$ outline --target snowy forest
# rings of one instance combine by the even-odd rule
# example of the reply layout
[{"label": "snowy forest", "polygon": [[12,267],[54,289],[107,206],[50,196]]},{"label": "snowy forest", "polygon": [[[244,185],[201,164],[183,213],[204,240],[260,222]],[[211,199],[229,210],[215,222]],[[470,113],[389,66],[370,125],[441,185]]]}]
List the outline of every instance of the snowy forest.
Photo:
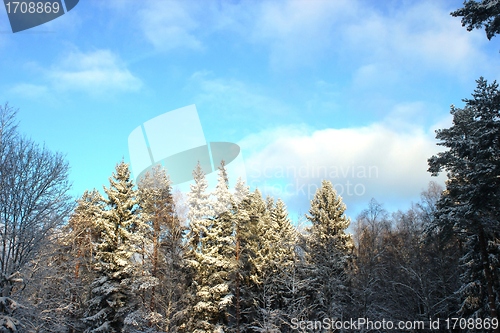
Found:
[{"label": "snowy forest", "polygon": [[[341,199],[326,179],[312,201],[302,229],[290,221],[284,203],[278,198],[263,197],[258,189],[251,191],[241,179],[231,189],[224,164],[220,164],[218,182],[213,192],[207,192],[208,184],[200,166],[193,171],[194,182],[184,201],[172,190],[167,171],[156,166],[134,185],[127,162],[119,162],[102,194],[95,189],[87,191],[75,201],[68,194],[68,165],[60,154],[53,153],[17,132],[16,109],[6,105],[0,109],[0,254],[1,274],[0,323],[2,332],[272,332],[313,331],[313,323],[358,318],[407,322],[441,320],[440,331],[453,331],[442,322],[449,318],[466,318],[468,326],[461,331],[474,332],[498,331],[500,255],[499,193],[500,185],[500,92],[497,84],[480,79],[471,99],[465,100],[465,108],[452,107],[453,126],[437,131],[437,140],[446,150],[429,158],[429,171],[435,174],[446,170],[448,177],[445,189],[433,181],[409,210],[389,213],[374,198],[360,215],[351,220]],[[386,331],[372,326],[355,327],[361,332]],[[419,331],[432,330],[428,325]]]},{"label": "snowy forest", "polygon": [[[445,172],[448,179],[443,187],[435,181],[424,185],[420,200],[405,211],[388,212],[374,197],[359,215],[352,216],[329,180],[324,180],[311,201],[309,210],[300,221],[291,221],[284,202],[279,198],[266,197],[240,180],[228,179],[224,162],[219,166],[217,183],[212,191],[199,164],[193,171],[193,182],[189,193],[174,192],[167,170],[158,165],[135,183],[128,164],[123,160],[117,162],[102,190],[89,189],[77,199],[70,196],[70,168],[63,155],[35,142],[18,129],[17,108],[5,103],[0,109],[0,332],[58,332],[62,333],[139,332],[233,333],[260,332],[499,332],[500,288],[500,93],[498,83],[479,78],[471,98],[463,99],[464,107],[451,106],[452,126],[435,131],[441,152],[428,158],[428,170],[433,176]],[[477,8],[466,6],[453,14],[462,17],[469,30],[485,25],[488,39],[500,32],[498,22]]]}]

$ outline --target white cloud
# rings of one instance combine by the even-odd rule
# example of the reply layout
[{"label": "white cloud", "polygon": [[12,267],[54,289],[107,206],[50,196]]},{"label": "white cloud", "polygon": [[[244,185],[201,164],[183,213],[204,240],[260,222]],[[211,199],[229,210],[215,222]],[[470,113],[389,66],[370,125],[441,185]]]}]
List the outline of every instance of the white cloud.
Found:
[{"label": "white cloud", "polygon": [[[302,213],[306,211],[315,191],[323,179],[329,179],[343,198],[351,212],[359,212],[372,197],[395,208],[408,207],[412,200],[417,200],[422,190],[426,188],[429,181],[434,179],[427,171],[427,159],[441,150],[436,146],[433,134],[414,125],[407,124],[403,130],[394,130],[391,123],[381,122],[364,127],[336,129],[313,130],[304,126],[284,127],[264,131],[246,138],[239,142],[243,150],[249,185],[257,187],[267,194],[283,198],[287,204]],[[436,180],[444,181],[444,174]]]},{"label": "white cloud", "polygon": [[8,99],[14,98],[15,99],[21,98],[21,100],[25,99],[41,103],[46,106],[53,107],[59,107],[61,104],[61,100],[60,95],[54,94],[50,86],[43,84],[22,83],[18,83],[9,87],[4,90],[5,96],[9,96]]},{"label": "white cloud", "polygon": [[251,38],[255,43],[264,44],[269,48],[271,64],[276,67],[286,67],[300,65],[312,65],[319,58],[323,58],[328,51],[339,47],[335,42],[337,38],[335,30],[339,24],[345,24],[345,20],[357,10],[357,4],[353,1],[339,1],[319,0],[313,1],[290,0],[281,2],[263,2],[259,10],[255,12],[255,19]]},{"label": "white cloud", "polygon": [[160,51],[170,51],[176,49],[202,50],[210,46],[209,39],[234,37],[261,47],[268,52],[269,61],[274,68],[287,69],[293,67],[314,66],[325,61],[335,61],[342,65],[361,63],[358,67],[369,66],[364,68],[379,78],[396,65],[402,65],[414,73],[425,69],[430,70],[467,72],[473,69],[472,63],[484,58],[480,50],[488,43],[482,31],[467,32],[461,25],[459,19],[451,17],[448,13],[454,8],[446,8],[442,2],[431,1],[409,2],[384,11],[385,4],[370,5],[358,0],[316,0],[252,1],[224,2],[207,0],[202,2],[165,0],[161,1],[143,1],[139,5],[123,0],[103,5],[122,12],[127,8],[128,18],[144,35],[147,41]]},{"label": "white cloud", "polygon": [[463,73],[477,68],[477,64],[486,59],[479,50],[487,42],[481,31],[468,32],[462,27],[458,19],[449,15],[450,10],[437,1],[413,2],[411,6],[404,7],[391,15],[373,11],[364,11],[363,15],[358,14],[358,19],[344,27],[345,42],[344,47],[363,60],[367,65],[359,69],[358,74],[370,74],[376,70],[379,78],[388,69],[401,66],[413,73],[428,70],[448,71]]},{"label": "white cloud", "polygon": [[133,75],[126,67],[124,63],[115,54],[108,50],[97,50],[92,52],[84,53],[78,51],[74,51],[66,54],[58,64],[54,64],[51,70],[47,75],[52,84],[56,89],[64,91],[85,91],[93,95],[99,95],[116,92],[138,91],[142,85],[141,80]]},{"label": "white cloud", "polygon": [[[299,119],[296,111],[281,101],[270,96],[267,91],[256,85],[252,85],[236,79],[215,77],[211,72],[196,72],[191,77],[187,89],[193,90],[194,94],[193,100],[200,109],[213,115],[212,119],[214,126],[209,122],[206,128],[217,128],[222,127],[220,121],[224,119],[236,124],[260,124],[258,126],[263,124],[272,125],[278,121],[282,123],[285,120],[291,122]],[[241,126],[237,125],[237,128],[227,128],[228,132],[237,130],[241,132]]]},{"label": "white cloud", "polygon": [[48,86],[25,83],[21,83],[15,85],[8,90],[8,93],[28,98],[33,99],[45,98],[47,96]]},{"label": "white cloud", "polygon": [[201,101],[215,103],[225,103],[233,107],[237,105],[241,107],[243,100],[245,107],[256,111],[260,110],[264,113],[272,112],[274,116],[279,115],[284,115],[289,113],[276,107],[276,101],[267,96],[262,92],[258,91],[258,87],[252,87],[242,81],[234,79],[218,78],[214,78],[209,72],[196,72],[191,77],[191,82],[200,88],[201,93],[198,98]]},{"label": "white cloud", "polygon": [[204,1],[146,0],[138,2],[131,0],[96,1],[96,6],[108,8],[118,14],[111,17],[125,17],[128,21],[127,27],[140,31],[142,37],[158,51],[167,52],[179,49],[202,51],[206,46],[203,42],[205,38],[224,30],[224,33],[231,32],[237,32],[243,34],[249,25],[253,24],[254,16],[253,11],[257,7],[254,1],[240,1],[233,3],[225,1],[209,0]]},{"label": "white cloud", "polygon": [[149,1],[144,3],[143,9],[139,13],[141,27],[146,37],[157,49],[167,51],[178,48],[184,48],[197,50],[202,49],[202,43],[196,35],[199,24],[192,12],[193,6],[193,2],[179,1]]},{"label": "white cloud", "polygon": [[279,68],[310,66],[321,60],[341,62],[345,61],[348,65],[361,62],[360,74],[381,78],[396,66],[405,68],[413,74],[428,70],[450,71],[462,73],[477,69],[477,64],[486,59],[481,50],[487,42],[482,31],[467,32],[461,25],[459,19],[451,17],[449,13],[453,8],[446,8],[443,3],[434,1],[408,2],[390,10],[384,10],[385,4],[381,3],[376,6],[368,6],[360,1],[298,0],[288,0],[279,2],[266,1],[261,3],[258,10],[253,12],[254,18],[250,38],[254,43],[264,45],[269,51],[269,58],[272,65]]}]

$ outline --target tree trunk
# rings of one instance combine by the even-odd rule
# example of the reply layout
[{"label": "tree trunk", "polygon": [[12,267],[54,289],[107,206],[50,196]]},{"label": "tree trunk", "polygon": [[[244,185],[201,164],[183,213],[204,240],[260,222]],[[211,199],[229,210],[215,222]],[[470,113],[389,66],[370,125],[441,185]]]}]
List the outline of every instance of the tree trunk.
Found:
[{"label": "tree trunk", "polygon": [[[478,222],[478,235],[481,254],[482,264],[486,281],[486,287],[488,295],[488,303],[490,310],[490,314],[492,319],[494,318],[499,319],[497,314],[496,307],[496,296],[493,287],[494,283],[491,271],[490,266],[488,255],[486,239],[485,235],[484,230],[480,222]],[[500,326],[492,332],[500,333]]]},{"label": "tree trunk", "polygon": [[[160,224],[159,220],[160,218],[159,214],[156,214],[156,215],[153,222],[153,228],[154,232],[153,237],[153,246],[152,271],[152,275],[153,277],[157,277],[158,264],[158,252],[159,242],[158,242],[160,231]],[[155,311],[155,286],[153,286],[151,292],[151,298],[150,307],[151,311]]]},{"label": "tree trunk", "polygon": [[239,270],[240,248],[239,233],[239,229],[237,226],[236,235],[236,274],[235,278],[236,280],[235,284],[236,294],[236,333],[240,333],[240,283]]}]

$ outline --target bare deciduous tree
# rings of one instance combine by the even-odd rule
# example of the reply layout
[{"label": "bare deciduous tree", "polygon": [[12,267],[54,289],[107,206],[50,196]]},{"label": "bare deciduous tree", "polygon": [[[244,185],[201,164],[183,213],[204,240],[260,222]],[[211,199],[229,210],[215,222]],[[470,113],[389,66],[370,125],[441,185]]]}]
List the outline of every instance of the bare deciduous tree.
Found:
[{"label": "bare deciduous tree", "polygon": [[70,197],[67,193],[70,187],[68,180],[68,164],[60,154],[50,152],[43,146],[41,147],[29,139],[19,134],[17,130],[16,114],[17,110],[6,104],[0,107],[0,285],[1,297],[10,298],[15,284],[22,281],[20,274],[25,266],[34,258],[50,239],[51,232],[65,220],[72,208]]}]

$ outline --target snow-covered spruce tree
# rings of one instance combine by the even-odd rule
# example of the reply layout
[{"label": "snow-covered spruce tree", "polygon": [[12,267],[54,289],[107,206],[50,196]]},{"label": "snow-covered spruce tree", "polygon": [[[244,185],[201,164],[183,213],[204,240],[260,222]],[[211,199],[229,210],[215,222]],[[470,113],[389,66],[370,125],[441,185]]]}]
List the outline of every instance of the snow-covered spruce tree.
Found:
[{"label": "snow-covered spruce tree", "polygon": [[288,217],[288,213],[284,202],[279,198],[271,208],[270,215],[270,227],[266,233],[265,237],[269,242],[269,254],[268,259],[270,263],[271,272],[275,273],[291,265],[295,261],[296,257],[295,249],[297,242],[298,233]]},{"label": "snow-covered spruce tree", "polygon": [[[232,224],[232,211],[224,209],[223,205],[214,205],[206,191],[208,184],[199,163],[193,173],[194,181],[189,194],[189,203],[190,211],[188,215],[190,226],[188,237],[188,262],[192,270],[193,283],[190,289],[191,295],[190,319],[186,326],[185,331],[197,333],[214,333],[224,332],[228,322],[228,314],[227,310],[231,303],[232,297],[230,286],[230,278],[233,270],[234,254],[234,238]],[[227,198],[228,190],[224,167],[219,170],[219,177],[215,200],[219,200],[223,203]]]},{"label": "snow-covered spruce tree", "polygon": [[499,318],[500,302],[500,159],[500,94],[497,83],[488,84],[485,79],[481,78],[477,81],[477,87],[472,95],[474,99],[464,99],[465,108],[457,108],[452,105],[453,124],[450,128],[437,130],[438,144],[449,149],[429,158],[429,171],[434,175],[447,170],[448,179],[445,191],[438,203],[438,209],[434,223],[435,227],[453,234],[463,241],[465,253],[462,259],[462,286],[460,290],[463,300],[461,312],[463,317]]},{"label": "snow-covered spruce tree", "polygon": [[219,172],[218,182],[214,191],[213,196],[212,204],[214,216],[218,216],[224,213],[231,211],[233,196],[229,189],[229,182],[224,160],[222,160],[221,164],[218,168]]},{"label": "snow-covered spruce tree", "polygon": [[[190,185],[190,190],[187,201],[188,211],[187,216],[189,224],[186,239],[186,249],[185,262],[188,269],[188,280],[190,283],[187,287],[187,291],[184,296],[184,300],[187,304],[186,308],[178,314],[183,322],[179,328],[181,332],[192,333],[199,325],[201,320],[200,315],[195,311],[195,307],[199,300],[198,294],[198,287],[201,282],[198,275],[198,271],[200,268],[199,258],[202,251],[202,245],[201,240],[205,237],[208,224],[208,219],[213,215],[210,205],[210,196],[207,192],[208,184],[204,173],[199,162],[193,172],[193,177],[194,183]],[[211,327],[207,322],[206,326]]]},{"label": "snow-covered spruce tree", "polygon": [[457,17],[462,17],[461,22],[463,27],[467,26],[467,30],[470,31],[477,29],[485,28],[486,35],[489,40],[500,33],[500,3],[495,0],[484,0],[480,1],[468,0],[463,3],[464,7],[456,10],[451,13],[452,16]]},{"label": "snow-covered spruce tree", "polygon": [[230,326],[234,332],[241,332],[241,310],[242,306],[241,301],[242,277],[242,249],[241,244],[243,231],[242,227],[249,218],[248,213],[244,207],[246,202],[248,202],[250,194],[249,188],[241,178],[239,178],[234,189],[233,199],[234,204],[233,225],[235,240],[234,256],[235,262],[233,278],[233,292],[234,296],[233,301],[233,305],[230,311],[231,319]]},{"label": "snow-covered spruce tree", "polygon": [[[137,270],[137,263],[140,257],[140,252],[145,242],[148,227],[139,217],[136,193],[133,182],[130,178],[129,166],[123,161],[116,166],[115,172],[110,179],[110,188],[103,188],[107,195],[106,208],[102,213],[101,217],[96,220],[96,229],[99,235],[95,248],[95,262],[94,266],[97,276],[91,285],[91,297],[87,304],[87,311],[83,320],[88,326],[85,332],[122,332],[128,315],[132,314],[141,300],[132,293],[137,289],[134,282],[142,275]],[[129,319],[129,324],[133,324],[135,317]]]},{"label": "snow-covered spruce tree", "polygon": [[251,329],[251,327],[258,327],[261,310],[264,306],[261,302],[263,293],[263,279],[265,272],[265,268],[268,262],[266,255],[269,251],[270,245],[266,240],[264,236],[266,231],[270,229],[270,214],[259,190],[255,190],[238,204],[234,214],[236,245],[236,261],[234,293],[234,322],[233,326],[235,332],[245,332]]},{"label": "snow-covered spruce tree", "polygon": [[285,205],[281,199],[278,199],[275,204],[272,199],[268,197],[267,202],[267,206],[270,213],[270,222],[269,227],[265,232],[263,236],[263,246],[260,254],[264,262],[262,283],[261,310],[261,318],[258,327],[262,329],[282,331],[286,331],[292,317],[297,317],[297,308],[300,297],[299,290],[296,286],[297,265],[298,259],[296,249],[298,233],[288,217],[288,213]]},{"label": "snow-covered spruce tree", "polygon": [[310,295],[309,306],[312,311],[309,315],[309,319],[341,318],[345,315],[344,310],[346,298],[348,291],[348,269],[351,259],[353,247],[352,235],[345,233],[351,221],[345,215],[345,206],[333,187],[331,182],[324,180],[321,187],[317,191],[312,201],[309,213],[305,218],[313,224],[308,230],[306,259],[308,264],[310,280],[307,287]]},{"label": "snow-covered spruce tree", "polygon": [[208,187],[208,183],[200,164],[198,163],[193,173],[194,184],[190,185],[190,192],[188,195],[188,206],[189,210],[188,215],[189,224],[188,239],[191,252],[199,252],[201,244],[200,241],[206,233],[206,227],[210,224],[210,220],[213,216],[213,211],[210,200],[210,195],[207,191]]},{"label": "snow-covered spruce tree", "polygon": [[239,177],[234,187],[234,193],[233,197],[236,204],[239,204],[242,200],[247,198],[250,194],[249,188],[246,184],[242,179],[243,178]]}]

